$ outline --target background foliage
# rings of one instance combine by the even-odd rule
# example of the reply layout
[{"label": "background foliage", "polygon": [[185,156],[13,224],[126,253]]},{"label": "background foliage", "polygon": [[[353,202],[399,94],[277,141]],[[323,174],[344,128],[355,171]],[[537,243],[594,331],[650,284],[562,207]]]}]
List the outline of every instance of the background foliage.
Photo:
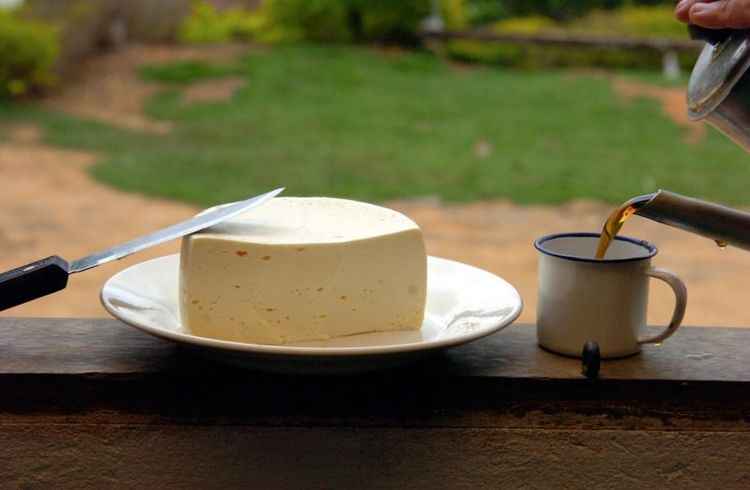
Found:
[{"label": "background foliage", "polygon": [[59,49],[59,41],[56,29],[45,23],[24,19],[14,12],[0,10],[0,97],[19,96],[51,85],[55,80],[53,68]]},{"label": "background foliage", "polygon": [[[662,52],[648,49],[623,49],[592,47],[571,47],[520,45],[515,43],[491,43],[461,40],[446,43],[446,54],[455,59],[468,62],[476,62],[532,69],[540,69],[558,67],[594,67],[616,69],[659,69],[662,65]],[[668,5],[651,6],[629,6],[611,10],[593,10],[583,16],[563,22],[557,21],[550,17],[538,15],[508,18],[489,24],[486,28],[499,33],[509,33],[529,35],[538,34],[582,34],[590,36],[615,37],[655,37],[687,40],[687,31],[684,25],[674,19],[672,7]],[[697,58],[697,52],[681,52],[678,57],[683,69],[690,71]]]},{"label": "background foliage", "polygon": [[[607,77],[548,70],[460,69],[429,53],[405,50],[383,50],[359,46],[296,43],[254,51],[235,60],[220,63],[175,61],[143,68],[144,77],[166,84],[146,104],[147,115],[170,123],[172,130],[166,135],[127,130],[26,105],[0,105],[0,119],[37,123],[49,145],[92,151],[101,158],[91,171],[102,181],[122,189],[204,205],[232,201],[285,184],[293,195],[329,195],[372,201],[419,196],[433,196],[452,201],[504,198],[520,203],[559,203],[580,197],[616,202],[661,188],[731,204],[747,204],[750,172],[745,152],[709,127],[699,139],[686,143],[690,131],[665,116],[659,103],[649,99],[627,100],[616,95]],[[185,93],[189,86],[225,74],[246,80],[229,100],[189,101]]]}]

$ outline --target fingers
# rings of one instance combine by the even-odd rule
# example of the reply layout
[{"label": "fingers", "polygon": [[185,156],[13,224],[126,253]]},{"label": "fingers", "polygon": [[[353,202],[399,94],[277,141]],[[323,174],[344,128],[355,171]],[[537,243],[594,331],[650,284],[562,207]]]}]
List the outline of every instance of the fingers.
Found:
[{"label": "fingers", "polygon": [[750,27],[750,0],[721,0],[708,3],[700,1],[695,3],[689,7],[688,15],[690,23],[707,28],[731,28],[738,29]]},{"label": "fingers", "polygon": [[712,3],[699,3],[692,6],[689,10],[689,19],[690,23],[709,28],[719,28],[730,27],[729,23],[732,21],[731,12],[729,8],[730,4],[728,0],[722,0]]},{"label": "fingers", "polygon": [[699,3],[708,3],[714,0],[682,0],[675,6],[675,15],[677,19],[683,22],[688,23],[690,20],[690,9],[695,5]]}]

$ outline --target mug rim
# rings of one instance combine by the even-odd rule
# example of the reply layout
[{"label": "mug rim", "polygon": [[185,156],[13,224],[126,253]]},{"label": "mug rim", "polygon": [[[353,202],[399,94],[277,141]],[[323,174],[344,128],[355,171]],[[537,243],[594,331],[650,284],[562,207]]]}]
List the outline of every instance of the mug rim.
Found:
[{"label": "mug rim", "polygon": [[594,263],[624,263],[652,259],[658,252],[658,248],[654,245],[647,241],[619,235],[614,237],[614,241],[623,241],[645,248],[649,253],[644,256],[631,257],[615,259],[599,259],[592,257],[583,257],[555,252],[542,248],[545,242],[561,238],[599,238],[601,233],[585,232],[568,232],[566,233],[558,233],[546,235],[536,239],[533,243],[535,248],[541,253],[550,256],[572,261]]}]

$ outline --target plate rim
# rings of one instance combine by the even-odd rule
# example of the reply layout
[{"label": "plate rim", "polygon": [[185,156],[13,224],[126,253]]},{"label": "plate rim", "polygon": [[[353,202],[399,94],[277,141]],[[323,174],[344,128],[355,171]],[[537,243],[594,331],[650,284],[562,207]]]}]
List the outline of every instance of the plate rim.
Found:
[{"label": "plate rim", "polygon": [[312,347],[247,343],[223,340],[167,330],[163,328],[147,326],[129,321],[115,312],[105,299],[105,290],[111,283],[130,270],[151,262],[165,261],[173,257],[179,257],[179,253],[160,256],[139,262],[119,271],[108,278],[100,289],[99,299],[106,311],[116,319],[147,334],[193,347],[201,347],[236,353],[292,357],[330,357],[373,356],[436,350],[465,344],[500,331],[512,324],[520,315],[524,308],[523,298],[515,287],[503,278],[491,272],[459,261],[428,255],[428,259],[450,263],[490,275],[508,286],[517,300],[513,312],[496,325],[479,329],[459,336],[435,340],[392,345],[335,347]]}]

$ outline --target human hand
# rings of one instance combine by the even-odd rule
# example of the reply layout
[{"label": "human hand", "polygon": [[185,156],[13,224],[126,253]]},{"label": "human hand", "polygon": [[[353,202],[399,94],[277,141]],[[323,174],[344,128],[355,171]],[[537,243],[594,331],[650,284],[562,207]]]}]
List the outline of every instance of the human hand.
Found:
[{"label": "human hand", "polygon": [[675,14],[678,19],[683,22],[714,29],[725,28],[739,29],[750,28],[750,0],[680,0],[675,9]]}]

